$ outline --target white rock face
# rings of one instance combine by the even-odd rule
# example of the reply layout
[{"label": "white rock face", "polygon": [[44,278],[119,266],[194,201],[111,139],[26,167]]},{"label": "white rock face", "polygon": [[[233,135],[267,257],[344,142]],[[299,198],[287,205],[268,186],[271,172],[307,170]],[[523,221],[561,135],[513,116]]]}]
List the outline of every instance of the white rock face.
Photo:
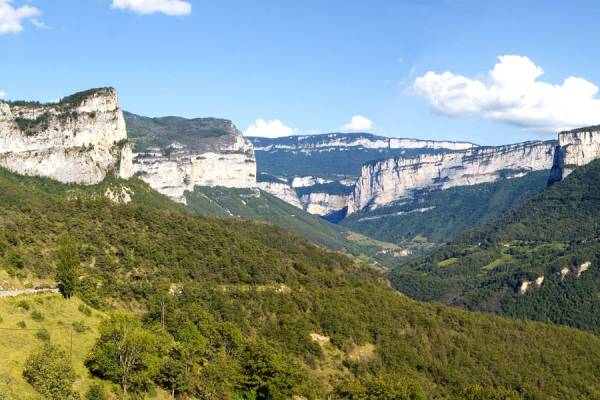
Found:
[{"label": "white rock face", "polygon": [[294,188],[310,187],[315,185],[320,184],[332,183],[333,181],[318,177],[310,176],[297,176],[293,178],[292,177],[291,186]]},{"label": "white rock face", "polygon": [[132,200],[133,191],[129,188],[124,186],[117,188],[107,188],[105,192],[105,197],[117,204],[129,204]]},{"label": "white rock face", "polygon": [[334,133],[328,134],[301,136],[293,136],[276,139],[252,138],[256,151],[263,151],[267,152],[279,150],[289,150],[307,152],[317,152],[330,151],[331,149],[342,150],[345,148],[364,149],[437,149],[460,150],[476,147],[473,143],[461,142],[439,141],[397,138],[392,138],[360,133],[356,134]]},{"label": "white rock face", "polygon": [[425,140],[409,139],[401,139],[391,138],[389,142],[390,149],[416,149],[420,148],[435,149],[462,150],[477,147],[475,144],[466,142],[438,141]]},{"label": "white rock face", "polygon": [[535,281],[535,283],[537,287],[541,287],[545,279],[545,277],[543,276],[538,277]]},{"label": "white rock face", "polygon": [[595,127],[583,128],[559,133],[559,146],[556,153],[551,180],[558,181],[566,177],[578,166],[583,166],[600,157],[600,125]]},{"label": "white rock face", "polygon": [[147,152],[135,154],[133,167],[134,173],[138,175],[154,189],[166,195],[174,200],[185,204],[185,191],[191,191],[197,186],[221,186],[231,188],[253,188],[257,187],[256,178],[256,162],[252,144],[243,137],[242,133],[231,124],[229,134],[213,138],[207,138],[204,146],[200,149],[174,142],[165,149],[149,148]]},{"label": "white rock face", "polygon": [[413,157],[387,159],[364,165],[360,177],[356,183],[354,193],[349,202],[348,209],[349,214],[368,207],[375,208],[413,197],[421,190],[446,189],[457,186],[470,185],[496,181],[502,177],[517,177],[531,171],[550,169],[553,164],[554,142],[527,142],[512,145],[493,147],[483,147],[432,155],[424,155]]},{"label": "white rock face", "polygon": [[577,267],[576,271],[576,277],[580,278],[579,277],[583,274],[582,273],[590,269],[592,264],[588,261],[589,262],[586,262]]},{"label": "white rock face", "polygon": [[301,196],[300,200],[304,206],[306,211],[312,214],[323,216],[342,210],[347,206],[350,196],[317,192],[313,192],[308,194]]},{"label": "white rock face", "polygon": [[300,209],[304,209],[303,205],[300,200],[296,192],[287,182],[283,181],[276,182],[274,181],[266,181],[262,182],[258,182],[257,184],[259,188],[276,197]]},{"label": "white rock face", "polygon": [[132,154],[131,147],[127,142],[126,130],[122,112],[118,105],[117,93],[112,89],[98,89],[82,93],[58,103],[43,105],[37,104],[15,103],[11,104],[0,102],[0,165],[16,173],[24,175],[49,177],[65,183],[94,184],[101,182],[110,171],[123,178],[129,178],[132,174]]},{"label": "white rock face", "polygon": [[528,290],[531,284],[531,282],[529,281],[525,281],[523,282],[522,282],[520,287],[519,290],[519,294],[523,294],[527,293]]}]

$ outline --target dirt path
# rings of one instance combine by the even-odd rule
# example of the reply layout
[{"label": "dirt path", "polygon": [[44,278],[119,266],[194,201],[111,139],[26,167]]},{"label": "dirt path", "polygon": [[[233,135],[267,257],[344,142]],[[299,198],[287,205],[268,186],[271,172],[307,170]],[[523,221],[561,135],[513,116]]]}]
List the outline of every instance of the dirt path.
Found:
[{"label": "dirt path", "polygon": [[60,289],[54,288],[48,288],[46,289],[30,289],[18,290],[0,291],[0,298],[11,297],[15,297],[19,295],[28,294],[32,294],[45,292],[49,292],[58,293]]}]

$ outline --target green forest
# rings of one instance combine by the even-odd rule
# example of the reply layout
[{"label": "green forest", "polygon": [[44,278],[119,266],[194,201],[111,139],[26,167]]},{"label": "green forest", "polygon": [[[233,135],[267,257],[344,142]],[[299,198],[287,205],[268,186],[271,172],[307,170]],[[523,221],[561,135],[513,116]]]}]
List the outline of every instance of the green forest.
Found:
[{"label": "green forest", "polygon": [[519,178],[501,179],[495,182],[451,188],[446,190],[428,191],[418,194],[414,200],[403,202],[404,204],[381,207],[374,210],[364,210],[351,215],[342,221],[341,225],[374,238],[398,244],[410,243],[416,240],[426,241],[433,244],[444,243],[463,231],[480,225],[494,219],[545,189],[548,178],[549,171],[536,171]]},{"label": "green forest", "polygon": [[[51,321],[50,313],[64,310],[56,324],[63,327],[67,320],[90,335],[88,348],[79,341],[72,358],[64,338],[53,330],[34,336],[39,345],[5,351],[16,360],[25,353],[19,376],[0,376],[0,397],[12,398],[11,386],[1,382],[22,381],[43,398],[155,398],[164,394],[178,398],[219,399],[533,399],[600,398],[600,338],[574,329],[475,313],[440,305],[415,302],[389,288],[384,275],[377,270],[360,265],[346,255],[326,251],[289,232],[268,224],[194,215],[157,194],[136,179],[125,181],[112,180],[94,188],[63,185],[46,179],[18,177],[4,171],[0,175],[0,252],[2,269],[10,279],[58,283],[64,298],[24,304],[14,300],[0,323],[3,337],[14,343],[12,329],[30,329]],[[133,191],[133,202],[124,206],[112,203],[101,195],[107,187],[126,186]],[[23,315],[22,320],[14,322],[15,315]]]},{"label": "green forest", "polygon": [[[543,192],[489,223],[461,234],[428,255],[411,261],[393,270],[389,275],[394,287],[414,298],[461,306],[471,310],[491,311],[510,316],[568,325],[600,333],[599,295],[600,213],[599,209],[600,191],[596,183],[600,177],[600,161],[595,161],[577,169],[562,182],[556,183]],[[530,287],[523,293],[522,284],[530,281]],[[541,284],[533,284],[535,280],[544,277]]]}]

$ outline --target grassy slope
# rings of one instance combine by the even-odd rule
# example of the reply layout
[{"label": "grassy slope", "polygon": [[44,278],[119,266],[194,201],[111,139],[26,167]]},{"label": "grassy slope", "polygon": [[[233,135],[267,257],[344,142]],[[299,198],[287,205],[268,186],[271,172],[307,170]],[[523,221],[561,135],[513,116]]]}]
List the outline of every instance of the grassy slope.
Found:
[{"label": "grassy slope", "polygon": [[[448,240],[462,231],[474,227],[498,217],[510,209],[545,189],[548,176],[547,170],[528,174],[524,177],[477,185],[452,188],[447,190],[425,193],[416,201],[400,205],[379,208],[375,210],[356,213],[342,221],[342,225],[371,237],[398,244],[410,242],[416,238],[425,237],[429,242],[437,244]],[[412,211],[426,208],[431,208],[424,212]]]},{"label": "grassy slope", "polygon": [[[337,379],[352,376],[362,379],[369,374],[391,374],[392,379],[409,379],[422,387],[429,398],[456,393],[466,386],[477,384],[512,388],[533,399],[600,398],[600,338],[576,330],[471,313],[438,305],[426,305],[414,302],[389,289],[376,272],[358,267],[346,257],[326,252],[295,236],[272,226],[232,220],[226,221],[136,205],[116,206],[98,199],[69,200],[60,189],[37,186],[38,181],[4,174],[0,179],[0,215],[6,241],[0,244],[5,269],[9,252],[18,252],[26,261],[23,270],[43,278],[52,277],[57,235],[67,228],[81,246],[82,278],[81,295],[94,304],[132,306],[142,312],[175,282],[183,288],[181,296],[175,297],[169,307],[167,326],[177,326],[179,317],[192,318],[206,314],[220,322],[232,322],[248,338],[260,338],[268,342],[276,352],[301,364],[310,378],[324,388],[339,385]],[[325,356],[310,340],[311,332],[328,336],[337,350],[343,351],[344,366],[325,373],[317,367]],[[78,311],[70,309],[77,317],[61,316],[57,319],[81,318]],[[18,276],[22,272],[9,266],[9,270]],[[271,290],[282,285],[287,290]],[[48,191],[58,191],[59,195],[50,195]],[[28,352],[27,345],[18,352]]]},{"label": "grassy slope", "polygon": [[[600,332],[600,246],[598,239],[600,232],[600,193],[597,182],[600,177],[600,161],[578,169],[564,181],[553,186],[495,221],[463,234],[430,255],[395,269],[390,275],[394,286],[405,293],[423,300],[434,300],[463,306],[470,309],[492,311],[521,318],[528,318],[564,324]],[[528,291],[526,295],[517,294],[523,281],[535,279],[544,275],[543,286]],[[593,264],[589,270],[576,277],[577,267],[588,260]],[[565,267],[570,273],[563,280],[558,273]]]},{"label": "grassy slope", "polygon": [[[40,346],[43,342],[34,335],[39,329],[44,328],[48,330],[51,342],[60,346],[70,353],[72,336],[73,365],[79,378],[75,384],[74,388],[79,391],[84,391],[89,386],[90,378],[83,363],[97,336],[97,326],[103,315],[95,310],[90,317],[77,309],[83,304],[77,297],[68,302],[57,294],[38,294],[36,295],[22,295],[17,297],[0,299],[0,353],[3,359],[0,365],[0,399],[2,394],[10,398],[17,398],[25,400],[42,398],[24,380],[21,374],[27,356],[30,350]],[[75,322],[82,322],[88,329],[81,333],[75,331],[71,325]],[[40,321],[36,321],[31,318],[31,313],[35,310],[41,312],[44,318]],[[16,326],[19,321],[23,321],[27,324],[25,329]],[[22,307],[23,302],[27,303],[29,311]]]}]

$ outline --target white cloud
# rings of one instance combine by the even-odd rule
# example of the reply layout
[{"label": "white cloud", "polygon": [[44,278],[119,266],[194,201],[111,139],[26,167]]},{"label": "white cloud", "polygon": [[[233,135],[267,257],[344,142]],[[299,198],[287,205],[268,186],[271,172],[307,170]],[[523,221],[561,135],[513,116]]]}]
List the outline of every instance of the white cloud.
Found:
[{"label": "white cloud", "polygon": [[4,91],[0,91],[0,99],[4,99],[6,97],[6,93]]},{"label": "white cloud", "polygon": [[112,8],[130,10],[136,13],[146,15],[156,13],[163,13],[172,16],[182,16],[191,14],[192,10],[192,5],[188,1],[180,0],[113,0],[112,4]]},{"label": "white cloud", "polygon": [[513,55],[498,56],[499,61],[484,78],[472,79],[449,72],[439,74],[431,71],[415,80],[412,87],[415,93],[428,99],[434,111],[448,116],[477,115],[494,120],[511,124],[535,132],[554,132],[600,123],[600,100],[596,96],[599,90],[595,84],[579,77],[569,77],[560,84],[552,84],[538,80],[544,73],[543,69],[532,62],[528,57]]},{"label": "white cloud", "polygon": [[280,137],[285,136],[289,136],[295,134],[295,129],[285,126],[279,119],[271,120],[267,121],[263,119],[257,119],[254,124],[250,124],[244,133],[247,136],[256,136],[272,138]]},{"label": "white cloud", "polygon": [[348,132],[365,132],[373,129],[374,125],[372,121],[364,117],[359,115],[352,116],[351,122],[342,126],[341,129]]},{"label": "white cloud", "polygon": [[30,21],[36,28],[41,29],[50,29],[50,28],[47,24],[42,21],[41,21],[36,18],[34,18]]},{"label": "white cloud", "polygon": [[23,31],[23,26],[22,24],[23,20],[27,20],[40,15],[40,11],[35,7],[26,5],[18,8],[11,6],[12,0],[0,0],[0,34],[13,33],[17,33]]}]

